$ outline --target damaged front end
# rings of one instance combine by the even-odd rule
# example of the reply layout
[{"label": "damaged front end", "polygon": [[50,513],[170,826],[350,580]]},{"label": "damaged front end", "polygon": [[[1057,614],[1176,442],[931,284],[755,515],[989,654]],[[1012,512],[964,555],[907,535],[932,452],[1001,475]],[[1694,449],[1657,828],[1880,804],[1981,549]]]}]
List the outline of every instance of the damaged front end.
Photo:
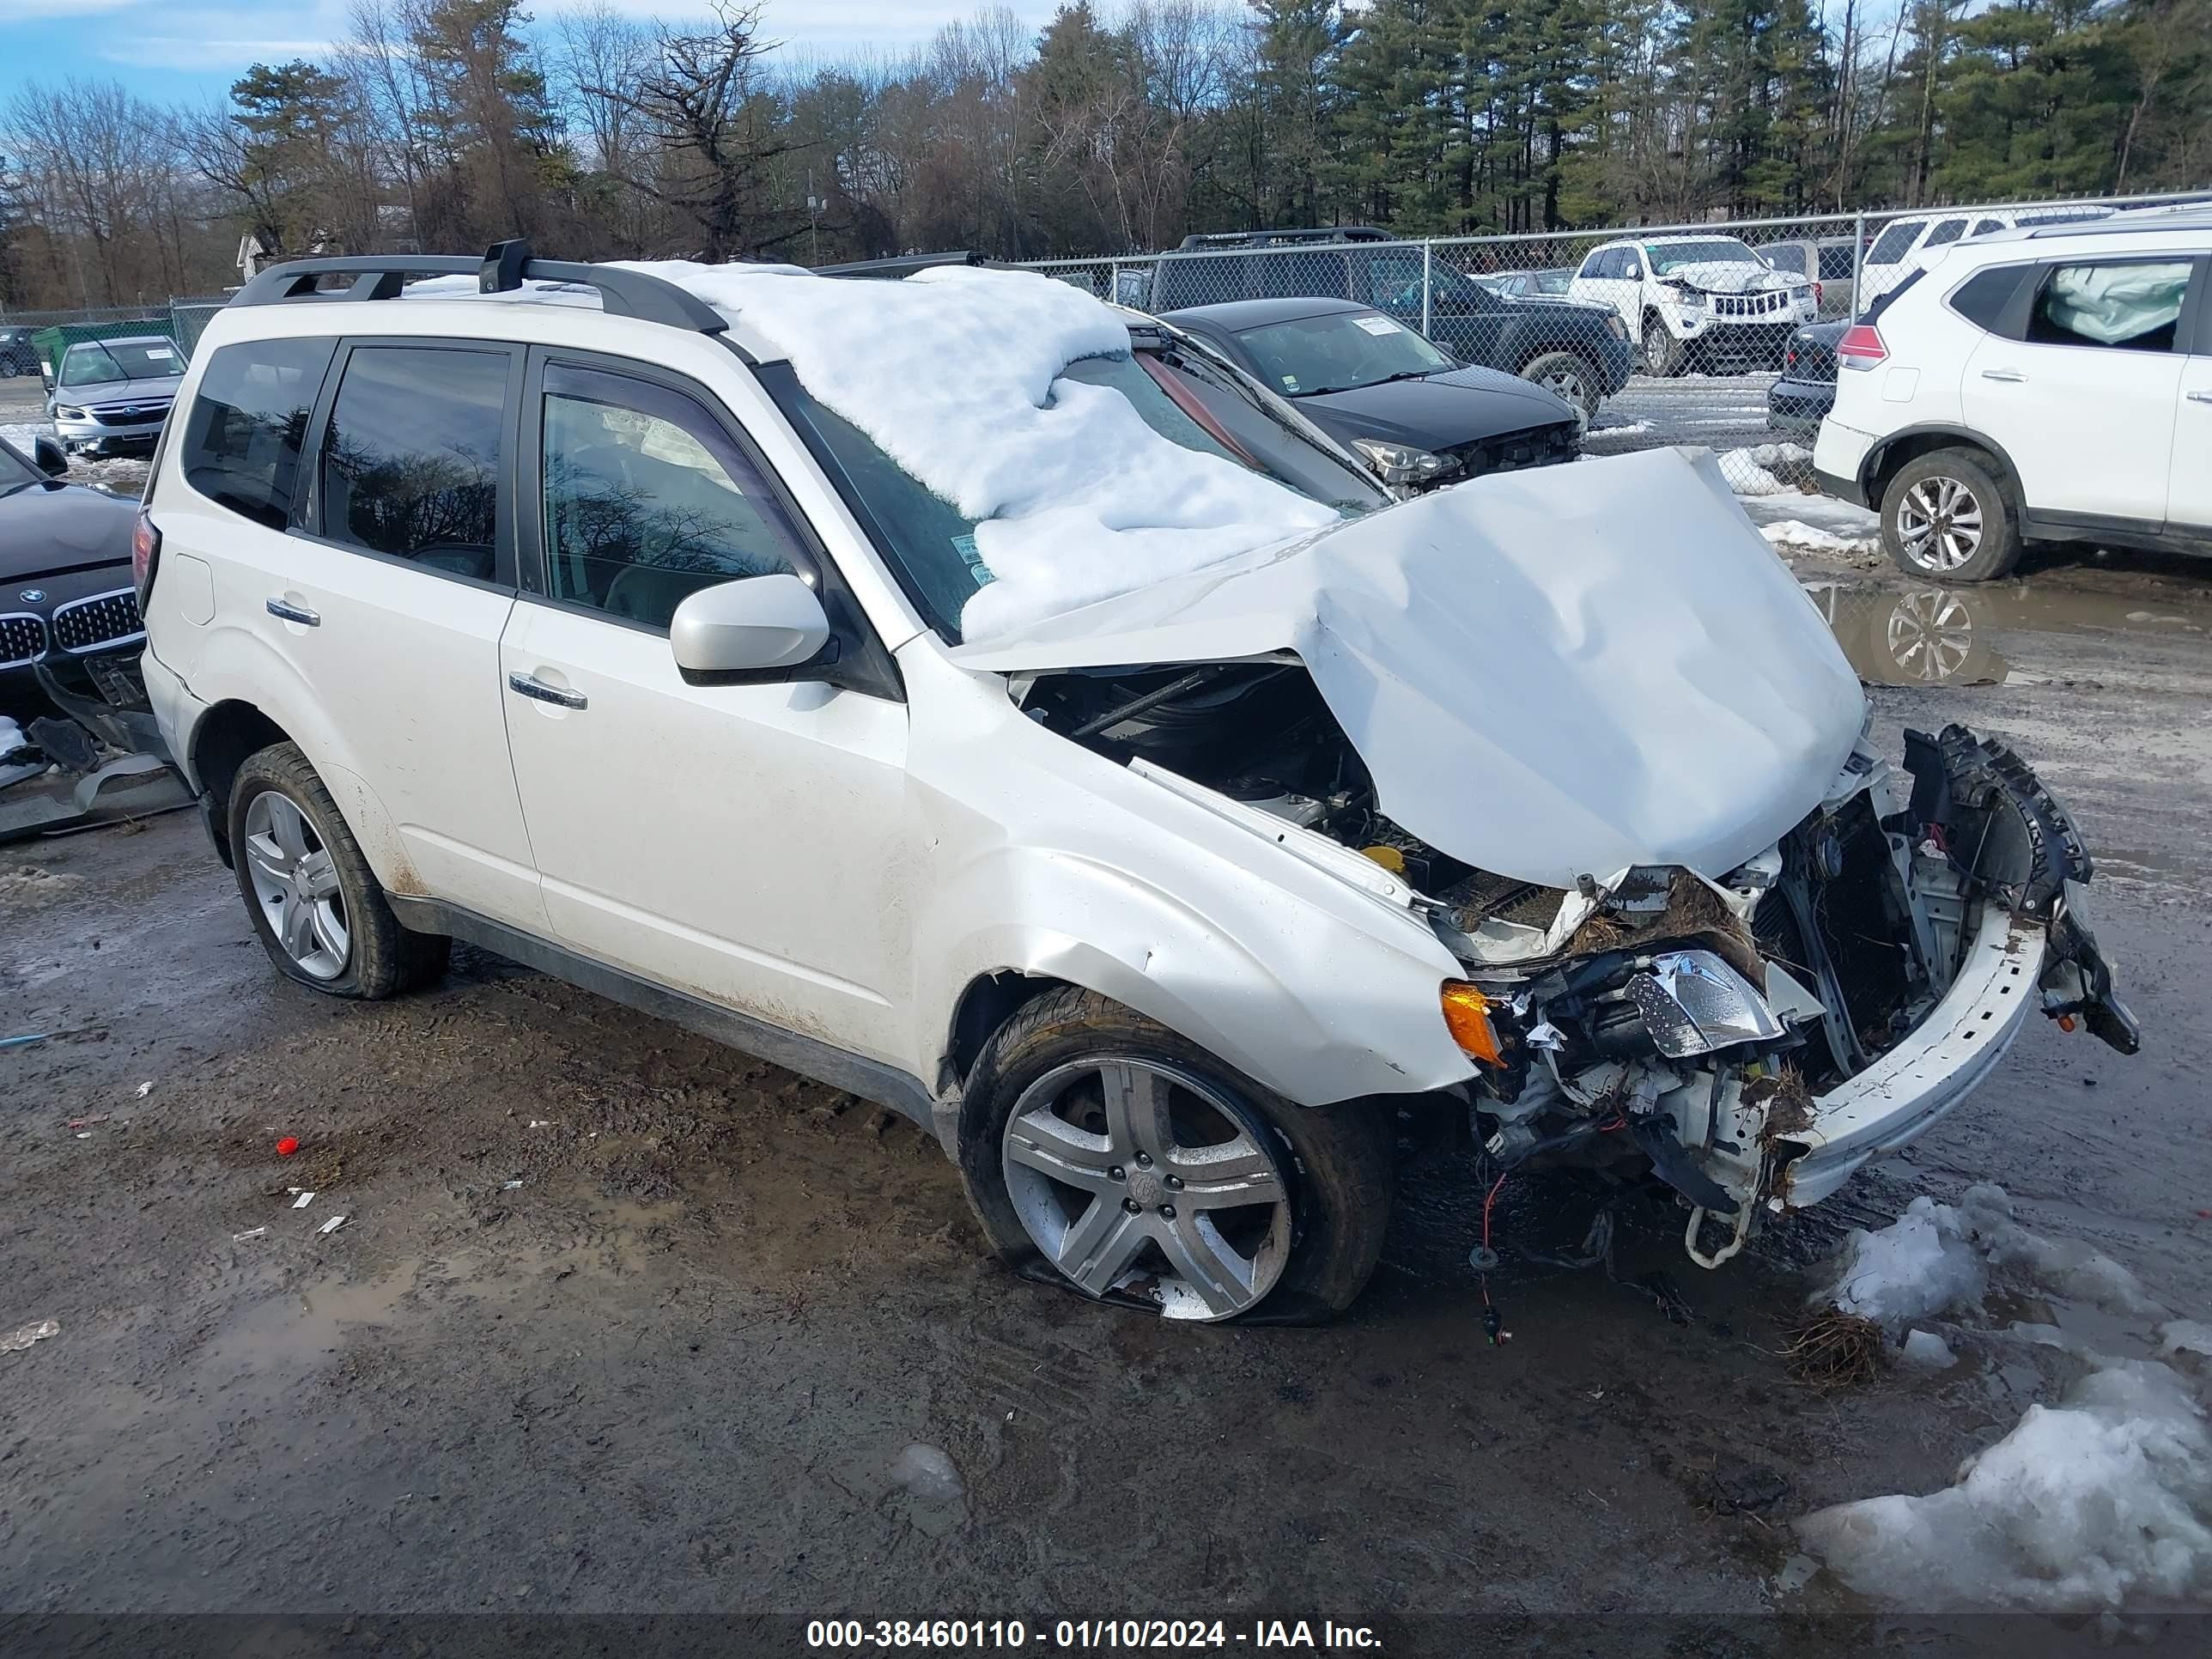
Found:
[{"label": "damaged front end", "polygon": [[1920,1134],[1981,1081],[2036,1006],[2070,1030],[2077,1018],[2121,1053],[2135,1053],[2139,1035],[2080,912],[2076,890],[2093,872],[2090,859],[2061,809],[2012,751],[1954,725],[1936,736],[1907,733],[1905,781],[1862,745],[1819,806],[1773,846],[1714,881],[1682,868],[1635,868],[1561,892],[1472,875],[1437,894],[1431,919],[1492,1007],[1501,1063],[1484,1068],[1473,1109],[1485,1146],[1506,1168],[1539,1159],[1653,1172],[1689,1207],[1684,1246],[1698,1265],[1715,1267],[1742,1249],[1764,1212],[1820,1201],[1864,1162]]}]

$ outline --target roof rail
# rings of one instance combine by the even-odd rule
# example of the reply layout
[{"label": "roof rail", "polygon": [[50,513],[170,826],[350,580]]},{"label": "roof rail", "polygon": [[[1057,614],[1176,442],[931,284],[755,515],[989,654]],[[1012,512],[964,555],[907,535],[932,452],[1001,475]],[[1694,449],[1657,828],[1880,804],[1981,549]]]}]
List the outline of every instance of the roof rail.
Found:
[{"label": "roof rail", "polygon": [[1193,234],[1186,236],[1180,246],[1182,251],[1239,246],[1265,246],[1316,243],[1391,241],[1397,239],[1389,231],[1375,226],[1344,226]]},{"label": "roof rail", "polygon": [[813,274],[823,276],[897,279],[921,270],[951,266],[980,266],[987,263],[982,255],[967,250],[929,254],[907,255],[846,263],[814,268]]},{"label": "roof rail", "polygon": [[2199,233],[2212,228],[2212,206],[2191,204],[2165,210],[2136,210],[2099,218],[2059,222],[2025,221],[2019,226],[2029,240],[2152,231]]},{"label": "roof rail", "polygon": [[[495,243],[480,260],[464,256],[344,254],[286,262],[258,273],[228,302],[232,307],[296,302],[388,300],[399,297],[409,277],[475,274],[480,293],[512,292],[528,280],[586,286],[598,290],[605,312],[708,334],[725,331],[728,321],[696,295],[656,275],[609,265],[540,259],[532,257],[527,241],[518,239]],[[351,275],[355,280],[339,290],[321,288],[324,276]]]}]

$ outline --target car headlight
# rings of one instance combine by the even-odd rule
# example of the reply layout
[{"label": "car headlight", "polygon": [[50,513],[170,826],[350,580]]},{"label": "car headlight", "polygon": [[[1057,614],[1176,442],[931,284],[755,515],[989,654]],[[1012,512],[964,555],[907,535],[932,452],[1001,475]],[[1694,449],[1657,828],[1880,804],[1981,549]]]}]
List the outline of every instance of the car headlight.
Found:
[{"label": "car headlight", "polygon": [[1671,1059],[1689,1057],[1745,1042],[1771,1041],[1783,1035],[1783,1026],[1764,998],[1741,975],[1711,951],[1685,951],[1656,955],[1649,971],[1632,975],[1625,989],[1629,1000],[1636,1007],[1661,1054]]},{"label": "car headlight", "polygon": [[1696,312],[1705,309],[1706,303],[1706,296],[1703,292],[1680,288],[1673,289],[1673,300],[1682,310]]},{"label": "car headlight", "polygon": [[1425,482],[1457,469],[1459,462],[1420,448],[1371,439],[1356,439],[1352,445],[1389,483],[1400,484]]},{"label": "car headlight", "polygon": [[61,404],[55,404],[52,412],[54,416],[58,419],[79,420],[85,417],[85,410],[81,407]]},{"label": "car headlight", "polygon": [[1800,303],[1809,302],[1813,298],[1813,292],[1809,287],[1792,288],[1791,295],[1793,301]]}]

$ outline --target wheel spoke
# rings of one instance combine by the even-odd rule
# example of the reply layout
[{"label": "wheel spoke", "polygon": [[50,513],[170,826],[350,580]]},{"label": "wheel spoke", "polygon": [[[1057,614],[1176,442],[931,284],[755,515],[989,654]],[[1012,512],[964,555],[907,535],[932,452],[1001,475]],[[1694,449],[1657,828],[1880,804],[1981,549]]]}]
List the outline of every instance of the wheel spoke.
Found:
[{"label": "wheel spoke", "polygon": [[313,920],[314,905],[289,892],[284,899],[281,923],[281,937],[287,951],[295,961],[301,961],[313,954],[316,948]]},{"label": "wheel spoke", "polygon": [[1006,1143],[1006,1157],[1063,1183],[1099,1194],[1110,1194],[1117,1201],[1121,1192],[1109,1173],[1117,1162],[1114,1148],[1109,1139],[1074,1127],[1043,1105],[1021,1116],[1009,1126]]},{"label": "wheel spoke", "polygon": [[1184,1183],[1178,1204],[1197,1211],[1278,1201],[1284,1196],[1281,1184],[1267,1154],[1247,1137],[1216,1146],[1177,1148],[1168,1167]]},{"label": "wheel spoke", "polygon": [[333,907],[326,902],[312,901],[303,907],[310,915],[313,938],[321,949],[328,952],[342,966],[348,954],[349,937]]},{"label": "wheel spoke", "polygon": [[339,885],[333,859],[326,848],[307,854],[301,866],[301,874],[309,895],[319,900],[329,900],[339,892]]},{"label": "wheel spoke", "polygon": [[1237,1255],[1221,1236],[1210,1219],[1203,1215],[1181,1215],[1158,1236],[1164,1252],[1184,1284],[1203,1299],[1210,1311],[1218,1315],[1236,1310],[1249,1297],[1253,1265]]},{"label": "wheel spoke", "polygon": [[1066,1275],[1094,1295],[1103,1295],[1110,1291],[1146,1243],[1148,1236],[1141,1218],[1127,1213],[1117,1199],[1104,1194],[1093,1199],[1085,1212],[1068,1231],[1061,1243],[1056,1264]]},{"label": "wheel spoke", "polygon": [[1108,1063],[1100,1071],[1109,1138],[1114,1147],[1127,1155],[1140,1152],[1158,1159],[1174,1150],[1173,1131],[1169,1114],[1171,1091],[1168,1079],[1152,1069],[1123,1063]]},{"label": "wheel spoke", "polygon": [[269,834],[264,832],[247,836],[245,845],[247,858],[254,871],[273,882],[282,882],[288,878],[293,861]]},{"label": "wheel spoke", "polygon": [[261,797],[268,803],[270,834],[276,843],[295,862],[307,855],[306,822],[299,809],[288,799],[270,792]]}]

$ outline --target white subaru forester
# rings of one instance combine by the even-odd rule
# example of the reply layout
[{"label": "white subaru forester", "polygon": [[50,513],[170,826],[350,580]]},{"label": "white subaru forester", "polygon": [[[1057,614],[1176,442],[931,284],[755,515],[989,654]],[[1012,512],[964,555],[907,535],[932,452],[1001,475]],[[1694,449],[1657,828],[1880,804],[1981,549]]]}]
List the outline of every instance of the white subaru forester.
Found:
[{"label": "white subaru forester", "polygon": [[1394,502],[1291,408],[1177,331],[1034,274],[952,266],[861,283],[769,267],[556,265],[509,243],[486,258],[315,260],[263,273],[208,326],[150,479],[137,546],[150,698],[276,968],[330,994],[384,998],[433,979],[453,937],[477,942],[905,1112],[941,1139],[995,1245],[1093,1295],[1188,1318],[1326,1316],[1357,1295],[1380,1249],[1401,1123],[1469,1138],[1500,1170],[1540,1161],[1599,1164],[1680,1200],[1691,1255],[1709,1265],[1739,1249],[1762,1215],[1824,1198],[1866,1159],[1915,1136],[1986,1075],[2037,1004],[2131,1049],[2136,1036],[2075,903],[2090,861],[2060,810],[2007,749],[1956,727],[1909,741],[1903,775],[1866,746],[1863,695],[1814,610],[1751,530],[1706,459],[1671,452],[1503,477]]}]

